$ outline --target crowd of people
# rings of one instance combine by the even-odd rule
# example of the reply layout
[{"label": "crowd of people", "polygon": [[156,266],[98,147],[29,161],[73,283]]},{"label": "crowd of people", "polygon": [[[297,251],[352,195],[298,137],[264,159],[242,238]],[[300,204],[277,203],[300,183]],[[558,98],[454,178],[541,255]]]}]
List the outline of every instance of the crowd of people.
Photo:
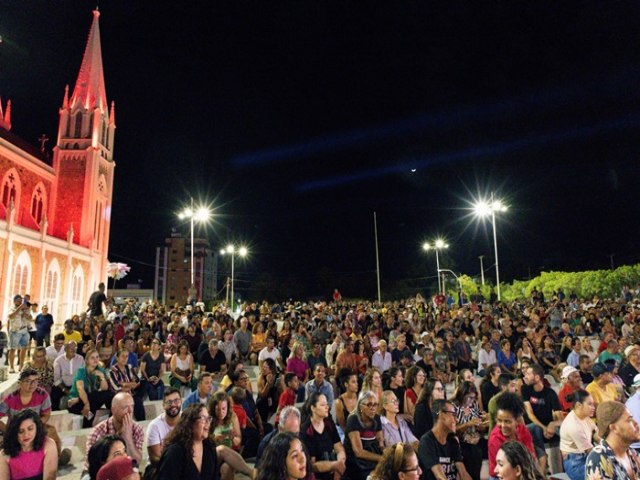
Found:
[{"label": "crowd of people", "polygon": [[[113,304],[102,286],[89,298],[88,311],[64,321],[64,331],[51,337],[52,322],[36,322],[37,308],[18,294],[7,318],[8,344],[8,368],[19,368],[19,388],[0,402],[5,447],[0,465],[0,478],[54,478],[58,465],[69,461],[56,431],[48,422],[52,410],[65,410],[82,415],[84,428],[89,428],[83,479],[98,480],[103,469],[133,476],[138,465],[148,479],[232,478],[237,472],[259,479],[381,480],[390,478],[479,479],[486,459],[490,478],[534,480],[564,471],[571,479],[640,479],[640,463],[635,448],[640,448],[640,305],[637,294],[616,299],[581,299],[558,290],[547,301],[539,291],[517,302],[490,302],[476,296],[468,303],[415,298],[381,304],[370,302],[351,303],[340,298],[329,303],[245,304],[239,315],[231,315],[223,304],[207,312],[201,304],[165,306],[154,302]],[[163,412],[155,419],[146,419],[144,401],[162,400]],[[106,409],[111,415],[98,423],[95,417]]]}]

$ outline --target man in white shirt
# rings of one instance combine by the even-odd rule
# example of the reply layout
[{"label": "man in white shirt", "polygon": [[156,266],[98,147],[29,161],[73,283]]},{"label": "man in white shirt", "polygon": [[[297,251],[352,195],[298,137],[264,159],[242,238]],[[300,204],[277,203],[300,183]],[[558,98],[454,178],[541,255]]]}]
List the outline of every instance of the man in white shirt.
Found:
[{"label": "man in white shirt", "polygon": [[54,376],[54,384],[51,391],[52,410],[60,410],[60,401],[64,396],[68,395],[73,383],[75,375],[79,368],[85,365],[84,358],[76,353],[77,349],[77,345],[75,341],[68,341],[64,346],[64,354],[57,357],[53,362]]},{"label": "man in white shirt", "polygon": [[488,366],[497,363],[496,354],[492,347],[491,342],[486,342],[482,344],[482,345],[478,353],[478,366],[477,370],[479,376],[484,376],[485,371]]},{"label": "man in white shirt", "polygon": [[53,344],[46,348],[46,357],[49,362],[53,363],[56,358],[65,354],[65,350],[64,347],[65,343],[65,339],[64,334],[60,334],[55,335]]},{"label": "man in white shirt", "polygon": [[174,388],[169,388],[165,390],[163,402],[164,413],[161,414],[149,423],[147,430],[147,447],[150,464],[154,464],[158,462],[162,453],[163,443],[166,437],[177,424],[180,418],[182,399],[179,390]]},{"label": "man in white shirt", "polygon": [[266,346],[259,353],[258,357],[259,367],[261,368],[263,363],[266,358],[272,358],[284,371],[285,365],[283,362],[281,354],[279,350],[275,348],[275,340],[271,337],[266,338]]}]

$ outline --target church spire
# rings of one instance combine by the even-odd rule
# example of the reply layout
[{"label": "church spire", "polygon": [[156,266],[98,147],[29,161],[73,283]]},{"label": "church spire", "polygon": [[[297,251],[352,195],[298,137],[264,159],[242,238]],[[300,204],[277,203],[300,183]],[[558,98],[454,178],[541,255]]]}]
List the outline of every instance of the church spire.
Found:
[{"label": "church spire", "polygon": [[70,102],[70,107],[72,110],[78,107],[84,107],[85,109],[98,108],[105,113],[108,107],[106,96],[102,59],[100,38],[99,23],[98,19],[100,14],[98,10],[93,10],[93,21],[89,34],[82,62],[78,76]]}]

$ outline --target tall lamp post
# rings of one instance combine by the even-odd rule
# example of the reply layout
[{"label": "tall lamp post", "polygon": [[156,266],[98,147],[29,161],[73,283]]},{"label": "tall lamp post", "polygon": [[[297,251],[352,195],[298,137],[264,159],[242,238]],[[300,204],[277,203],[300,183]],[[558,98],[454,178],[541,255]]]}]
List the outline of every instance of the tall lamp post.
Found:
[{"label": "tall lamp post", "polygon": [[496,221],[495,212],[506,212],[508,208],[502,201],[494,199],[493,195],[492,193],[490,201],[479,201],[473,207],[475,215],[481,218],[489,217],[492,225],[493,230],[496,278],[497,293],[498,301],[502,300],[501,299],[499,271],[498,248],[497,243]]},{"label": "tall lamp post", "polygon": [[441,239],[436,239],[433,243],[425,242],[423,245],[423,250],[427,251],[435,250],[438,276],[438,286],[439,292],[444,293],[444,286],[441,280],[440,272],[441,272],[439,261],[439,257],[438,252],[439,250],[448,248],[448,244],[447,244]]},{"label": "tall lamp post", "polygon": [[190,281],[191,289],[195,288],[195,281],[194,277],[195,273],[194,266],[194,225],[195,221],[201,222],[205,222],[211,217],[211,212],[207,207],[203,206],[194,209],[194,202],[192,197],[190,200],[190,207],[187,207],[177,215],[183,220],[189,217],[190,221]]},{"label": "tall lamp post", "polygon": [[229,244],[225,249],[221,249],[220,252],[221,255],[231,255],[231,299],[230,303],[231,309],[233,312],[234,300],[234,265],[236,252],[240,257],[245,257],[248,252],[247,248],[243,246],[237,247],[233,244]]}]

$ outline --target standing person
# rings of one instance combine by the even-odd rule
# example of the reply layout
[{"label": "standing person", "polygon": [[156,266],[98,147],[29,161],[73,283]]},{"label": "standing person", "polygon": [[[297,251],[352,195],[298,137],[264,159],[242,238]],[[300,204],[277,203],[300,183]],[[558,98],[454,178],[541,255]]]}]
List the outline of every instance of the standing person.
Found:
[{"label": "standing person", "polygon": [[215,442],[209,438],[209,430],[212,419],[209,415],[206,406],[199,404],[192,404],[183,412],[179,422],[168,435],[165,440],[165,447],[158,465],[157,480],[174,480],[178,479],[189,480],[217,480],[219,475]]},{"label": "standing person", "polygon": [[635,450],[630,445],[640,440],[640,427],[624,404],[614,401],[606,401],[598,405],[596,412],[596,417],[599,435],[602,439],[600,444],[596,445],[588,454],[585,467],[585,478],[589,479],[610,480],[632,480],[640,478],[640,460]]},{"label": "standing person", "polygon": [[523,423],[524,405],[519,396],[513,393],[507,392],[496,396],[497,411],[496,416],[497,424],[489,434],[488,447],[489,472],[495,472],[496,466],[496,458],[499,451],[505,442],[514,441],[521,443],[529,450],[530,454],[535,456],[535,450],[532,437],[529,431]]},{"label": "standing person", "polygon": [[432,405],[434,428],[421,437],[418,452],[418,458],[426,480],[472,480],[464,465],[458,441],[455,436],[456,426],[455,407],[451,402],[444,400],[435,400]]},{"label": "standing person", "polygon": [[93,319],[100,324],[105,320],[102,305],[104,304],[107,309],[110,303],[110,302],[104,292],[106,288],[104,283],[100,282],[98,286],[98,290],[93,292],[90,297],[88,301],[87,305],[89,309],[89,318]]},{"label": "standing person", "polygon": [[266,447],[257,469],[258,471],[257,480],[309,480],[314,478],[311,469],[311,461],[304,445],[296,435],[288,432],[278,433]]},{"label": "standing person", "polygon": [[51,343],[51,328],[54,322],[53,316],[49,312],[47,305],[43,305],[39,314],[35,318],[36,336],[36,346],[42,346],[43,344],[48,347]]},{"label": "standing person", "polygon": [[18,413],[8,425],[4,436],[2,453],[0,453],[0,478],[8,480],[36,479],[51,480],[56,478],[58,463],[58,456],[55,442],[46,435],[46,429],[37,413],[29,409],[25,409]]},{"label": "standing person", "polygon": [[382,452],[384,448],[384,440],[381,421],[377,411],[379,404],[376,396],[373,392],[365,391],[359,395],[355,411],[348,416],[345,431],[345,451],[347,456],[346,469],[347,477],[353,480],[365,480],[376,465],[382,458]]},{"label": "standing person", "polygon": [[22,370],[27,351],[27,348],[30,340],[29,333],[29,326],[32,318],[29,312],[29,307],[27,303],[23,303],[22,295],[16,294],[13,300],[14,304],[7,317],[7,327],[9,334],[9,341],[10,345],[9,356],[9,361],[10,373],[15,373],[14,365],[16,349],[18,352],[18,369]]},{"label": "standing person", "polygon": [[571,394],[572,409],[563,422],[560,429],[560,449],[562,453],[564,470],[571,480],[583,480],[585,476],[585,466],[587,455],[594,446],[592,439],[596,433],[596,426],[592,419],[595,412],[595,406],[592,397],[587,391],[580,389]]},{"label": "standing person", "polygon": [[491,473],[496,475],[500,480],[541,480],[544,478],[537,469],[533,458],[531,454],[520,442],[510,441],[503,444],[496,457],[496,467]]}]

